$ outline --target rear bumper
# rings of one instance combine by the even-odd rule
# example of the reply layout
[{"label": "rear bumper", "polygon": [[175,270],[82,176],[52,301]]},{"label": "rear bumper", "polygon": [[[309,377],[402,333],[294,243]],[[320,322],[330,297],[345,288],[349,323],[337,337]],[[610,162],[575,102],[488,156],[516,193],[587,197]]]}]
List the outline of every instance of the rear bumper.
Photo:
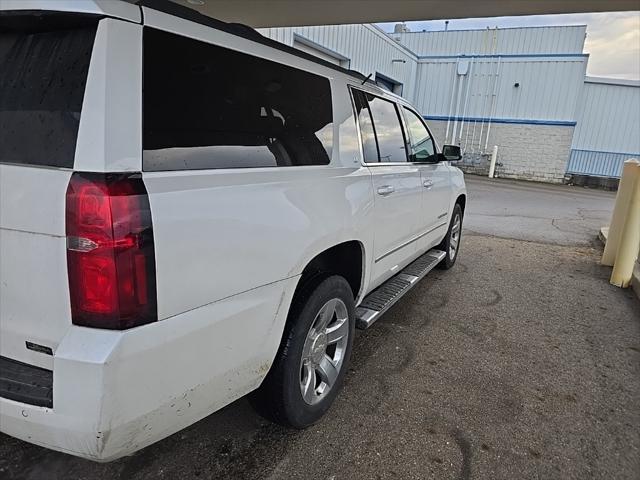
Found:
[{"label": "rear bumper", "polygon": [[[14,437],[52,449],[97,461],[108,461],[133,452],[185,426],[184,422],[176,421],[176,412],[163,411],[163,405],[168,402],[167,394],[176,397],[175,390],[183,388],[179,383],[162,377],[159,347],[163,344],[157,341],[157,324],[145,330],[149,340],[145,348],[137,341],[131,346],[128,338],[134,331],[124,332],[104,331],[72,326],[56,351],[53,361],[53,399],[52,408],[34,405],[8,398],[0,398],[0,430]],[[136,365],[158,363],[156,368],[148,370],[143,376]],[[190,401],[187,396],[170,404],[177,408]],[[197,420],[190,414],[189,423]],[[164,380],[164,390],[158,388]],[[168,349],[173,348],[169,343],[164,345]],[[132,386],[137,382],[140,389]]]},{"label": "rear bumper", "polygon": [[0,356],[0,397],[9,399],[37,406],[52,408],[52,392],[53,376],[51,371]]},{"label": "rear bumper", "polygon": [[96,461],[108,461],[130,454],[191,424],[228,404],[256,388],[267,373],[277,350],[289,303],[297,281],[294,277],[190,311],[159,322],[120,332],[71,326],[56,350],[53,360],[53,408],[38,406],[0,397],[0,431],[20,439],[49,448]]}]

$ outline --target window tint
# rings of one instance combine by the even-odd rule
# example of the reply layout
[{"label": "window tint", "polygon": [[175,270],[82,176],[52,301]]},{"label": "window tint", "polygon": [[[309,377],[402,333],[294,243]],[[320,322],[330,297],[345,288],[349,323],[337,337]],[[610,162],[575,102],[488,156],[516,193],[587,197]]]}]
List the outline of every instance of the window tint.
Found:
[{"label": "window tint", "polygon": [[368,104],[373,120],[374,127],[378,144],[380,162],[407,162],[405,141],[399,117],[394,103],[372,95],[367,94]]},{"label": "window tint", "polygon": [[433,141],[429,132],[419,117],[412,111],[403,107],[404,116],[409,134],[410,144],[411,149],[410,154],[411,161],[420,162],[424,162],[435,161],[435,150]]},{"label": "window tint", "polygon": [[0,162],[72,168],[85,86],[98,21],[90,16],[63,14],[34,14],[24,15],[12,13],[0,15]]},{"label": "window tint", "polygon": [[332,146],[332,110],[330,85],[328,79],[271,61],[153,29],[144,28],[144,102],[143,165],[145,170],[205,169],[329,164]]},{"label": "window tint", "polygon": [[354,102],[356,107],[362,142],[364,159],[365,163],[374,163],[379,161],[378,150],[373,124],[365,93],[358,90],[352,90],[354,98]]}]

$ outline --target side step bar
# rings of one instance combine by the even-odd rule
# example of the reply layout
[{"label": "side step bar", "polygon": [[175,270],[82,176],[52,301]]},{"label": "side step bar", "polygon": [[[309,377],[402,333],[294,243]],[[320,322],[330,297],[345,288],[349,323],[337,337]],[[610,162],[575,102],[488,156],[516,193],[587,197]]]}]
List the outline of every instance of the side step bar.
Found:
[{"label": "side step bar", "polygon": [[433,249],[417,259],[400,272],[388,280],[372,292],[366,296],[356,310],[356,327],[363,330],[368,328],[376,321],[394,304],[424,277],[428,273],[443,260],[446,255],[444,251]]}]

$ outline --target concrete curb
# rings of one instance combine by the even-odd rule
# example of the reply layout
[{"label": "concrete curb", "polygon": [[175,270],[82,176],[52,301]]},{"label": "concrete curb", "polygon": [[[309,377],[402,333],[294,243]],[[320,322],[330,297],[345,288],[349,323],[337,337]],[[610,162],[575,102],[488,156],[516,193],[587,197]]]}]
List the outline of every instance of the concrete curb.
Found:
[{"label": "concrete curb", "polygon": [[[632,276],[631,287],[640,300],[640,256],[635,265],[634,270]],[[609,231],[609,227],[602,227],[598,234],[598,239],[605,245],[607,240]]]},{"label": "concrete curb", "polygon": [[602,227],[599,232],[598,235],[599,240],[605,245],[607,240],[609,231],[609,227]]}]

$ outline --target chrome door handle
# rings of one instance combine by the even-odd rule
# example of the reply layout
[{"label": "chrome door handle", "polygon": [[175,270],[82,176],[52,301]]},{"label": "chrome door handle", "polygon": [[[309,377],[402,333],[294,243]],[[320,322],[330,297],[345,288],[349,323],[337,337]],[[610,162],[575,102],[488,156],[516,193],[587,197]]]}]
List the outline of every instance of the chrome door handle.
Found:
[{"label": "chrome door handle", "polygon": [[433,181],[431,179],[427,179],[423,181],[423,186],[428,189],[432,188],[433,186]]},{"label": "chrome door handle", "polygon": [[382,186],[377,189],[377,193],[380,195],[385,196],[389,195],[395,191],[394,187],[390,185],[384,185],[386,186]]}]

